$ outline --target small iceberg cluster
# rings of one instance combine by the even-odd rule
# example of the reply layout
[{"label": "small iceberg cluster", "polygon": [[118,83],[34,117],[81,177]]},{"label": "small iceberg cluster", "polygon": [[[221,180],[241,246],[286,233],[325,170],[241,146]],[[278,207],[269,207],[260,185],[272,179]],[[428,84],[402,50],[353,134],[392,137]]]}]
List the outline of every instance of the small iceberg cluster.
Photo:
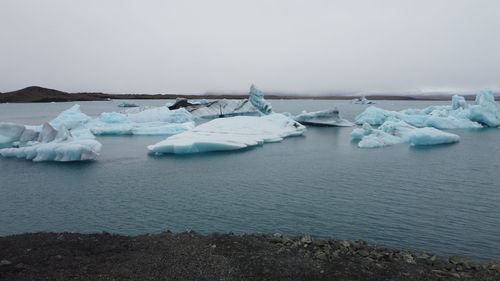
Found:
[{"label": "small iceberg cluster", "polygon": [[[274,113],[271,104],[265,100],[262,92],[252,85],[249,98],[240,100],[200,100],[190,102],[186,99],[178,98],[175,103],[157,107],[134,107],[118,112],[103,112],[95,119],[81,112],[78,104],[61,113],[51,121],[39,126],[27,126],[8,123],[0,123],[0,156],[5,157],[16,157],[36,161],[80,161],[97,159],[102,145],[95,139],[95,135],[168,135],[167,139],[147,147],[152,154],[183,154],[219,151],[237,150],[270,142],[278,142],[287,137],[303,135],[306,129],[303,125],[326,126],[353,126],[354,124],[340,117],[339,112],[337,108],[313,112],[304,111],[296,116]],[[438,129],[496,127],[500,126],[500,107],[496,104],[492,91],[482,91],[477,95],[475,104],[469,106],[463,97],[453,95],[451,106],[433,106],[423,109],[409,109],[401,111],[391,111],[371,106],[356,117],[356,123],[364,125],[351,133],[352,138],[359,141],[358,146],[364,148],[373,148],[405,143],[412,145],[432,145],[458,142],[460,139],[458,135],[441,131]],[[215,119],[197,126],[195,121],[201,119]],[[362,103],[370,103],[363,96]]]},{"label": "small iceberg cluster", "polygon": [[257,116],[266,115],[272,113],[272,108],[271,104],[264,100],[264,94],[253,85],[252,84],[249,94],[249,98],[247,99],[230,100],[224,99],[210,101],[204,100],[189,102],[185,99],[177,99],[175,104],[171,105],[169,109],[178,109],[183,108],[192,115],[194,119],[212,119],[221,117],[244,116]]},{"label": "small iceberg cluster", "polygon": [[375,104],[375,102],[373,101],[368,100],[365,96],[360,97],[362,98],[355,98],[351,100],[351,103],[356,104]]},{"label": "small iceberg cluster", "polygon": [[408,109],[400,111],[391,111],[372,106],[367,109],[355,118],[355,122],[360,125],[367,123],[371,125],[379,125],[388,120],[399,120],[404,121],[410,125],[421,128],[426,127],[433,127],[439,129],[460,129],[490,127],[496,127],[500,126],[500,106],[495,102],[493,92],[489,90],[482,90],[476,97],[475,104],[471,105],[467,104],[464,98],[456,95],[452,97],[452,105],[448,106],[431,106],[424,109]]},{"label": "small iceberg cluster", "polygon": [[[4,157],[16,157],[36,161],[74,161],[93,160],[98,156],[102,145],[94,139],[96,135],[174,135],[189,131],[184,137],[195,134],[190,148],[184,148],[185,153],[219,150],[230,150],[259,144],[264,142],[279,141],[283,138],[292,135],[302,134],[305,128],[288,117],[281,115],[276,115],[266,118],[258,117],[273,113],[271,105],[264,100],[263,93],[252,85],[249,99],[237,100],[221,100],[209,101],[205,99],[191,102],[184,99],[179,99],[174,103],[159,107],[139,107],[135,104],[123,102],[118,107],[132,107],[121,112],[102,112],[98,118],[92,118],[81,112],[79,104],[67,109],[50,122],[37,126],[27,126],[8,123],[0,123],[0,154]],[[201,118],[214,118],[240,115],[242,118],[214,120],[195,128],[195,121]],[[200,141],[195,132],[210,133],[207,141]],[[169,152],[163,146],[155,145],[153,151]],[[175,145],[175,151],[182,151]]]},{"label": "small iceberg cluster", "polygon": [[27,126],[8,123],[0,123],[0,155],[4,157],[16,157],[36,161],[78,161],[93,160],[97,158],[102,146],[99,142],[95,140],[95,135],[171,135],[186,131],[194,128],[193,116],[184,109],[170,110],[166,107],[153,108],[131,113],[104,112],[97,118],[92,118],[81,112],[79,105],[75,105],[64,111],[51,121],[40,126]]},{"label": "small iceberg cluster", "polygon": [[304,111],[300,114],[294,117],[294,120],[304,125],[319,126],[337,126],[344,127],[353,126],[354,124],[347,120],[340,118],[338,108],[333,109],[314,112],[308,112]]},{"label": "small iceberg cluster", "polygon": [[376,148],[405,143],[412,145],[430,145],[445,144],[457,142],[461,139],[457,135],[441,131],[437,129],[428,127],[424,128],[417,128],[408,124],[403,121],[385,121],[378,129],[374,129],[367,123],[364,124],[362,128],[354,129],[351,135],[354,140],[359,140],[358,146],[361,148]]},{"label": "small iceberg cluster", "polygon": [[257,116],[240,116],[216,119],[198,126],[193,129],[170,137],[156,144],[147,147],[152,153],[157,154],[171,153],[172,154],[184,154],[214,151],[224,151],[242,149],[251,146],[260,145],[267,142],[277,142],[281,141],[286,137],[302,135],[305,131],[305,127],[292,119],[282,114],[276,113],[259,117]]}]

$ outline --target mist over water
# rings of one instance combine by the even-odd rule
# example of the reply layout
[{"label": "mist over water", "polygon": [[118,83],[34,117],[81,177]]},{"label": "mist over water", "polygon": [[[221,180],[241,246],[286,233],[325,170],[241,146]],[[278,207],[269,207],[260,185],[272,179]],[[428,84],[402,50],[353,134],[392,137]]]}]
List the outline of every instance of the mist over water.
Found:
[{"label": "mist over water", "polygon": [[0,78],[0,93],[36,85],[72,92],[147,93],[165,93],[246,92],[252,82],[267,92],[287,92],[311,94],[368,91],[417,91],[424,89],[470,90],[475,91],[487,87],[499,90],[500,56],[500,2],[492,0],[443,0],[439,1],[387,0],[381,1],[359,0],[355,1],[337,0],[277,0],[273,1],[195,0],[150,1],[114,0],[103,1],[29,0],[3,0],[0,9]]}]

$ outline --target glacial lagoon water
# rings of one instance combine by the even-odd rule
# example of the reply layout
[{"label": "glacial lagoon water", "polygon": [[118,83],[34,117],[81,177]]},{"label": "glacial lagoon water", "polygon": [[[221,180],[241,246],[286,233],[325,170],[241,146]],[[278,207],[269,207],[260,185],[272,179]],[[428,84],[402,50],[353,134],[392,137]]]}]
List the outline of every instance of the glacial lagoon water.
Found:
[{"label": "glacial lagoon water", "polygon": [[[461,143],[428,147],[413,147],[401,145],[378,149],[359,149],[350,139],[351,128],[309,128],[305,136],[285,139],[282,143],[275,143],[241,151],[178,156],[149,156],[145,147],[165,137],[97,137],[104,147],[98,161],[82,163],[36,163],[14,159],[0,159],[0,235],[40,231],[98,232],[106,231],[132,235],[148,232],[157,233],[168,229],[178,232],[189,228],[204,233],[215,232],[280,232],[292,235],[308,233],[320,238],[361,239],[380,246],[405,248],[448,256],[457,254],[485,261],[500,258],[500,129],[466,130],[452,130],[461,137]],[[45,104],[0,104],[0,120],[25,124],[38,124],[51,119],[75,103],[49,103]],[[314,101],[270,100],[277,112],[287,111],[295,114],[304,109],[311,111],[337,106],[343,117],[351,120],[367,106],[351,104],[347,101]],[[119,101],[104,102],[80,102],[83,112],[95,117],[102,111],[116,111]],[[388,109],[422,108],[432,104],[449,104],[449,102],[381,101],[376,105]],[[162,105],[167,101],[138,101],[142,105]]]}]

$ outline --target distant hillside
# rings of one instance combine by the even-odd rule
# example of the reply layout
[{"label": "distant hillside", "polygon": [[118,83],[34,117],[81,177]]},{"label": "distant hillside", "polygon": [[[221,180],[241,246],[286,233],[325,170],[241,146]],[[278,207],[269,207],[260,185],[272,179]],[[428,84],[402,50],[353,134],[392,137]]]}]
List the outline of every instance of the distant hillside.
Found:
[{"label": "distant hillside", "polygon": [[4,103],[7,102],[53,102],[76,101],[106,100],[108,98],[107,95],[99,93],[84,93],[72,94],[52,89],[45,88],[36,86],[32,86],[19,90],[0,94],[0,102]]},{"label": "distant hillside", "polygon": [[[38,102],[58,102],[81,101],[97,101],[115,99],[174,99],[178,97],[183,97],[189,99],[199,99],[203,98],[210,99],[240,99],[247,98],[248,94],[225,94],[209,93],[202,95],[183,95],[161,94],[149,95],[151,94],[116,94],[94,93],[69,93],[57,90],[45,88],[37,86],[32,86],[20,90],[4,93],[0,93],[0,103],[15,103]],[[374,95],[366,95],[367,98],[373,100],[451,100],[451,94],[431,95],[385,95],[378,94]],[[266,94],[265,98],[270,100],[275,99],[304,99],[327,100],[349,100],[360,97],[359,95],[332,95],[322,96],[300,95],[272,94]],[[465,95],[466,100],[473,100],[476,95]]]}]

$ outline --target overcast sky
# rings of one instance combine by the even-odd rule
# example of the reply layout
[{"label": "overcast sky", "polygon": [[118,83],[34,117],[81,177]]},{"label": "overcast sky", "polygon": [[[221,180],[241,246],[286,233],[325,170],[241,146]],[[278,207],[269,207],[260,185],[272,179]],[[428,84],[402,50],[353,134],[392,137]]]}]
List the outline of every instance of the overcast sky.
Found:
[{"label": "overcast sky", "polygon": [[487,87],[497,89],[500,84],[500,0],[368,0],[364,1],[306,0],[302,1],[286,0],[181,0],[177,1],[159,0],[0,0],[0,92],[36,85],[70,91],[101,91],[115,93],[202,93],[206,91],[246,91],[252,82],[265,91],[320,93],[343,91],[379,91],[459,89],[475,90]]}]

